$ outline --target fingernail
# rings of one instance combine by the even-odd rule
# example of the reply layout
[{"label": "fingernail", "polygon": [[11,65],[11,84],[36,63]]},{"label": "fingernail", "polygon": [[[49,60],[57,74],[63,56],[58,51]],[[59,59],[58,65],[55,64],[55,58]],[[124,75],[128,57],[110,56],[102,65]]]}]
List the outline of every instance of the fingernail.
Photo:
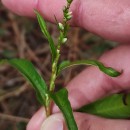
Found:
[{"label": "fingernail", "polygon": [[47,119],[46,119],[42,125],[41,128],[41,130],[63,130],[63,121],[60,119],[55,118],[57,117],[51,117]]}]

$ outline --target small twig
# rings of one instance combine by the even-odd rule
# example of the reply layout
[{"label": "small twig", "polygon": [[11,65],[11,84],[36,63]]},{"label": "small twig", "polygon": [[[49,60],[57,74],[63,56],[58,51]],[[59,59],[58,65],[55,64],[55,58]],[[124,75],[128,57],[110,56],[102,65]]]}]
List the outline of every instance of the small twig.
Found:
[{"label": "small twig", "polygon": [[29,121],[29,119],[27,118],[19,117],[6,114],[2,113],[0,113],[0,119],[10,120],[16,122],[23,122],[28,123]]}]

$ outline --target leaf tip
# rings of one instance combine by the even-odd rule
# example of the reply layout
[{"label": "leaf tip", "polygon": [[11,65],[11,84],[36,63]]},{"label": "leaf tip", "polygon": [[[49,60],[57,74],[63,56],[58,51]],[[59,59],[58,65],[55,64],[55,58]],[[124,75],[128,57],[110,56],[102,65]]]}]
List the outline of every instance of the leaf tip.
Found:
[{"label": "leaf tip", "polygon": [[119,71],[116,70],[110,67],[108,67],[108,71],[107,69],[106,74],[107,74],[112,77],[116,77],[120,76],[123,72],[123,70]]}]

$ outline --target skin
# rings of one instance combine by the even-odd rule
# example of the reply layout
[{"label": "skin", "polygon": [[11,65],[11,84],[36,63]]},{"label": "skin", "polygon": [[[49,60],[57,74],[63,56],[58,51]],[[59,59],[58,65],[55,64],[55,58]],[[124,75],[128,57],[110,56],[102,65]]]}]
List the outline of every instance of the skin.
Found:
[{"label": "skin", "polygon": [[[130,1],[128,0],[84,0],[74,0],[72,4],[71,9],[73,12],[73,18],[71,22],[72,26],[78,26],[90,31],[103,37],[104,38],[122,43],[124,43],[114,49],[110,51],[105,53],[100,59],[103,63],[116,69],[120,71],[123,69],[123,74],[116,78],[112,78],[107,76],[94,67],[90,67],[85,70],[72,80],[67,86],[69,93],[69,98],[71,102],[73,109],[79,108],[81,106],[94,101],[100,98],[110,94],[115,93],[122,91],[129,91],[130,87],[130,81],[129,77],[130,73],[130,44],[129,46],[130,38],[130,29],[129,31],[130,23]],[[40,11],[45,19],[51,22],[54,22],[54,13],[59,21],[62,19],[62,14],[61,10],[65,4],[65,0],[6,0],[2,0],[2,2],[7,8],[16,13],[23,16],[35,17],[33,10],[34,8]],[[94,116],[86,114],[77,113],[75,112],[74,114],[79,130],[130,130],[130,120],[114,120],[101,118]],[[49,130],[53,129],[58,130],[65,130],[67,129],[64,122],[62,115],[55,105],[53,108],[53,115],[46,119],[45,118],[45,113],[44,108],[41,108],[32,118],[27,126],[27,130],[40,130],[42,125],[42,130]]]}]

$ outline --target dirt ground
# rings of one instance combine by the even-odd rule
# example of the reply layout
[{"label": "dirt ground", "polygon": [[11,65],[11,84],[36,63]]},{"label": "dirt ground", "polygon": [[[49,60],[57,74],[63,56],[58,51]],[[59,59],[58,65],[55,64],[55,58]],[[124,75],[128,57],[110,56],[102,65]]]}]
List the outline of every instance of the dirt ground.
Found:
[{"label": "dirt ground", "polygon": [[[32,62],[42,75],[48,84],[50,79],[51,69],[51,59],[49,47],[47,41],[42,34],[39,28],[37,21],[33,19],[18,16],[12,13],[6,9],[0,4],[0,59],[15,58],[23,58],[27,59]],[[34,113],[40,108],[40,106],[36,99],[35,93],[30,85],[16,70],[12,68],[8,65],[0,65],[0,130],[26,130],[26,125],[29,120]],[[62,46],[61,55],[61,61],[68,59],[73,61],[78,59],[96,59],[105,51],[111,49],[117,44],[110,41],[105,40],[90,33],[85,30],[78,28],[71,28],[71,29],[68,35],[69,39],[67,45]],[[64,86],[75,76],[86,67],[83,66],[79,67],[72,68],[63,72],[56,82],[57,89]],[[56,26],[50,23],[47,23],[50,32],[53,37],[54,41],[57,41],[58,32]]]}]

